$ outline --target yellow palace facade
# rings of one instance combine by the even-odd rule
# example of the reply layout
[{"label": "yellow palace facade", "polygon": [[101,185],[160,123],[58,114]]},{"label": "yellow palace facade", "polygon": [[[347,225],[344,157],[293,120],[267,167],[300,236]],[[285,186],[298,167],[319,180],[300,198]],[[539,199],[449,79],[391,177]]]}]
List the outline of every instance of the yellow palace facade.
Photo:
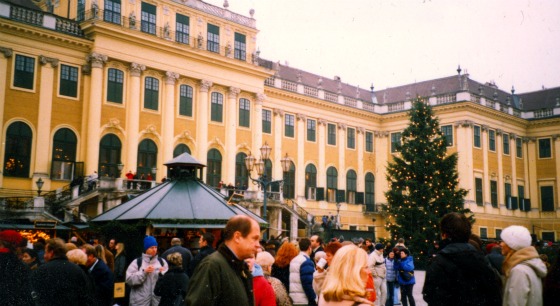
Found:
[{"label": "yellow palace facade", "polygon": [[[36,190],[36,182],[40,177],[47,192],[68,185],[75,177],[98,172],[100,177],[114,177],[129,171],[152,176],[159,181],[167,174],[163,163],[186,151],[206,165],[204,177],[208,185],[231,184],[250,191],[258,190],[248,178],[244,160],[248,155],[259,156],[259,149],[267,143],[272,149],[266,166],[269,177],[284,180],[281,198],[309,213],[319,223],[322,215],[339,215],[342,229],[372,231],[387,237],[379,209],[388,186],[384,169],[395,153],[394,146],[408,122],[407,112],[414,97],[422,96],[433,106],[449,145],[449,152],[458,152],[460,185],[469,191],[465,203],[476,214],[475,232],[483,237],[496,237],[502,229],[512,224],[525,225],[542,239],[556,240],[560,229],[558,202],[560,195],[560,87],[522,94],[501,90],[493,84],[475,82],[459,70],[454,75],[377,91],[364,89],[343,83],[342,78],[322,76],[259,58],[256,22],[252,12],[245,16],[196,0],[143,0],[13,1],[0,0],[0,95],[1,143],[0,158],[3,162],[0,190]],[[297,221],[285,219],[272,205],[269,215],[274,228],[280,231]],[[287,155],[291,168],[284,174],[280,162]]]}]

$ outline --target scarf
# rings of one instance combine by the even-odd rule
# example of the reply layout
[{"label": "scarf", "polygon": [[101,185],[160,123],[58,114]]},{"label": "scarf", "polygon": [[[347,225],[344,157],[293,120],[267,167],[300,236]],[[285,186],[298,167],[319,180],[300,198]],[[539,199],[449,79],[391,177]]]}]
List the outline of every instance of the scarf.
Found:
[{"label": "scarf", "polygon": [[535,258],[539,258],[539,254],[533,246],[530,246],[516,251],[512,250],[507,254],[502,265],[502,271],[506,278],[509,277],[510,272],[512,268],[524,261],[529,260]]}]

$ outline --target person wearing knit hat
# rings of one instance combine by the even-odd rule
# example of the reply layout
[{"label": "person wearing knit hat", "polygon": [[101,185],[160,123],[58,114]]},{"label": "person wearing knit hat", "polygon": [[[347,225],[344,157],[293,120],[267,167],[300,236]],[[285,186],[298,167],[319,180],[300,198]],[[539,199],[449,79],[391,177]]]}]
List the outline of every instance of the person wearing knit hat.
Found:
[{"label": "person wearing knit hat", "polygon": [[543,301],[542,299],[543,295],[542,280],[547,274],[547,268],[540,258],[538,253],[535,248],[531,245],[532,238],[528,229],[522,226],[513,225],[508,227],[503,230],[500,236],[502,240],[500,244],[502,248],[502,253],[505,257],[502,267],[502,271],[506,278],[503,299],[503,305],[542,305]]},{"label": "person wearing knit hat", "polygon": [[154,294],[155,285],[159,277],[168,271],[168,265],[166,261],[158,257],[158,244],[154,236],[146,236],[143,241],[144,251],[141,257],[131,262],[126,271],[126,283],[132,288],[130,294],[130,305],[140,305],[144,306],[159,305],[160,297]]},{"label": "person wearing knit hat", "polygon": [[15,251],[16,248],[22,240],[22,236],[19,232],[12,230],[5,230],[0,232],[0,269],[3,273],[0,279],[0,299],[3,305],[34,305],[31,295],[31,289],[29,280],[30,276],[30,271],[21,260],[17,258]]}]

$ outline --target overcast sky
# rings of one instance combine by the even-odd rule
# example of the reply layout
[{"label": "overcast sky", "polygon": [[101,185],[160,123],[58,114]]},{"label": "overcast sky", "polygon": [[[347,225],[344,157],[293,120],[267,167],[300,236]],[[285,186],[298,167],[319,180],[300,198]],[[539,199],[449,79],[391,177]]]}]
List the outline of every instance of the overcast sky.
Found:
[{"label": "overcast sky", "polygon": [[[290,66],[331,78],[336,75],[342,77],[342,82],[368,89],[373,84],[378,90],[410,83],[454,75],[458,65],[475,80],[481,82],[493,81],[503,90],[509,91],[513,85],[518,93],[560,86],[560,1],[512,0],[287,0],[229,0],[229,10],[247,16],[252,7],[255,11],[254,17],[259,31],[257,41],[262,57],[273,61],[288,62]],[[209,3],[222,7],[225,0],[203,0]]]}]

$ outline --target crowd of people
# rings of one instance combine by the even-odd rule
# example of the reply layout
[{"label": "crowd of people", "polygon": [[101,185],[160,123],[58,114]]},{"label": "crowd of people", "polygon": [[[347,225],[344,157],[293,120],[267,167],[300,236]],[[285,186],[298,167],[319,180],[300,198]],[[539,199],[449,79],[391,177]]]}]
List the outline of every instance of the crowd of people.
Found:
[{"label": "crowd of people", "polygon": [[[200,248],[194,253],[184,246],[180,237],[172,238],[170,247],[159,255],[158,242],[153,236],[146,236],[143,241],[143,254],[137,258],[126,258],[124,244],[111,239],[105,248],[98,240],[80,244],[74,236],[67,242],[59,238],[50,239],[34,248],[26,248],[21,235],[15,230],[0,231],[0,301],[5,305],[253,305],[261,306],[320,305],[380,305],[417,305],[412,291],[416,283],[414,257],[401,238],[395,245],[378,243],[368,239],[345,241],[334,238],[327,243],[318,235],[291,241],[286,238],[261,241],[261,230],[258,223],[250,217],[238,215],[229,220],[223,231],[220,243],[215,244],[215,237],[207,231],[199,237]],[[509,226],[502,231],[500,244],[490,244],[484,247],[471,230],[471,224],[463,214],[451,213],[444,216],[440,221],[441,240],[426,271],[422,296],[428,305],[554,305],[560,293],[560,268],[558,260],[552,265],[547,266],[533,246],[530,232],[524,226]]]}]

